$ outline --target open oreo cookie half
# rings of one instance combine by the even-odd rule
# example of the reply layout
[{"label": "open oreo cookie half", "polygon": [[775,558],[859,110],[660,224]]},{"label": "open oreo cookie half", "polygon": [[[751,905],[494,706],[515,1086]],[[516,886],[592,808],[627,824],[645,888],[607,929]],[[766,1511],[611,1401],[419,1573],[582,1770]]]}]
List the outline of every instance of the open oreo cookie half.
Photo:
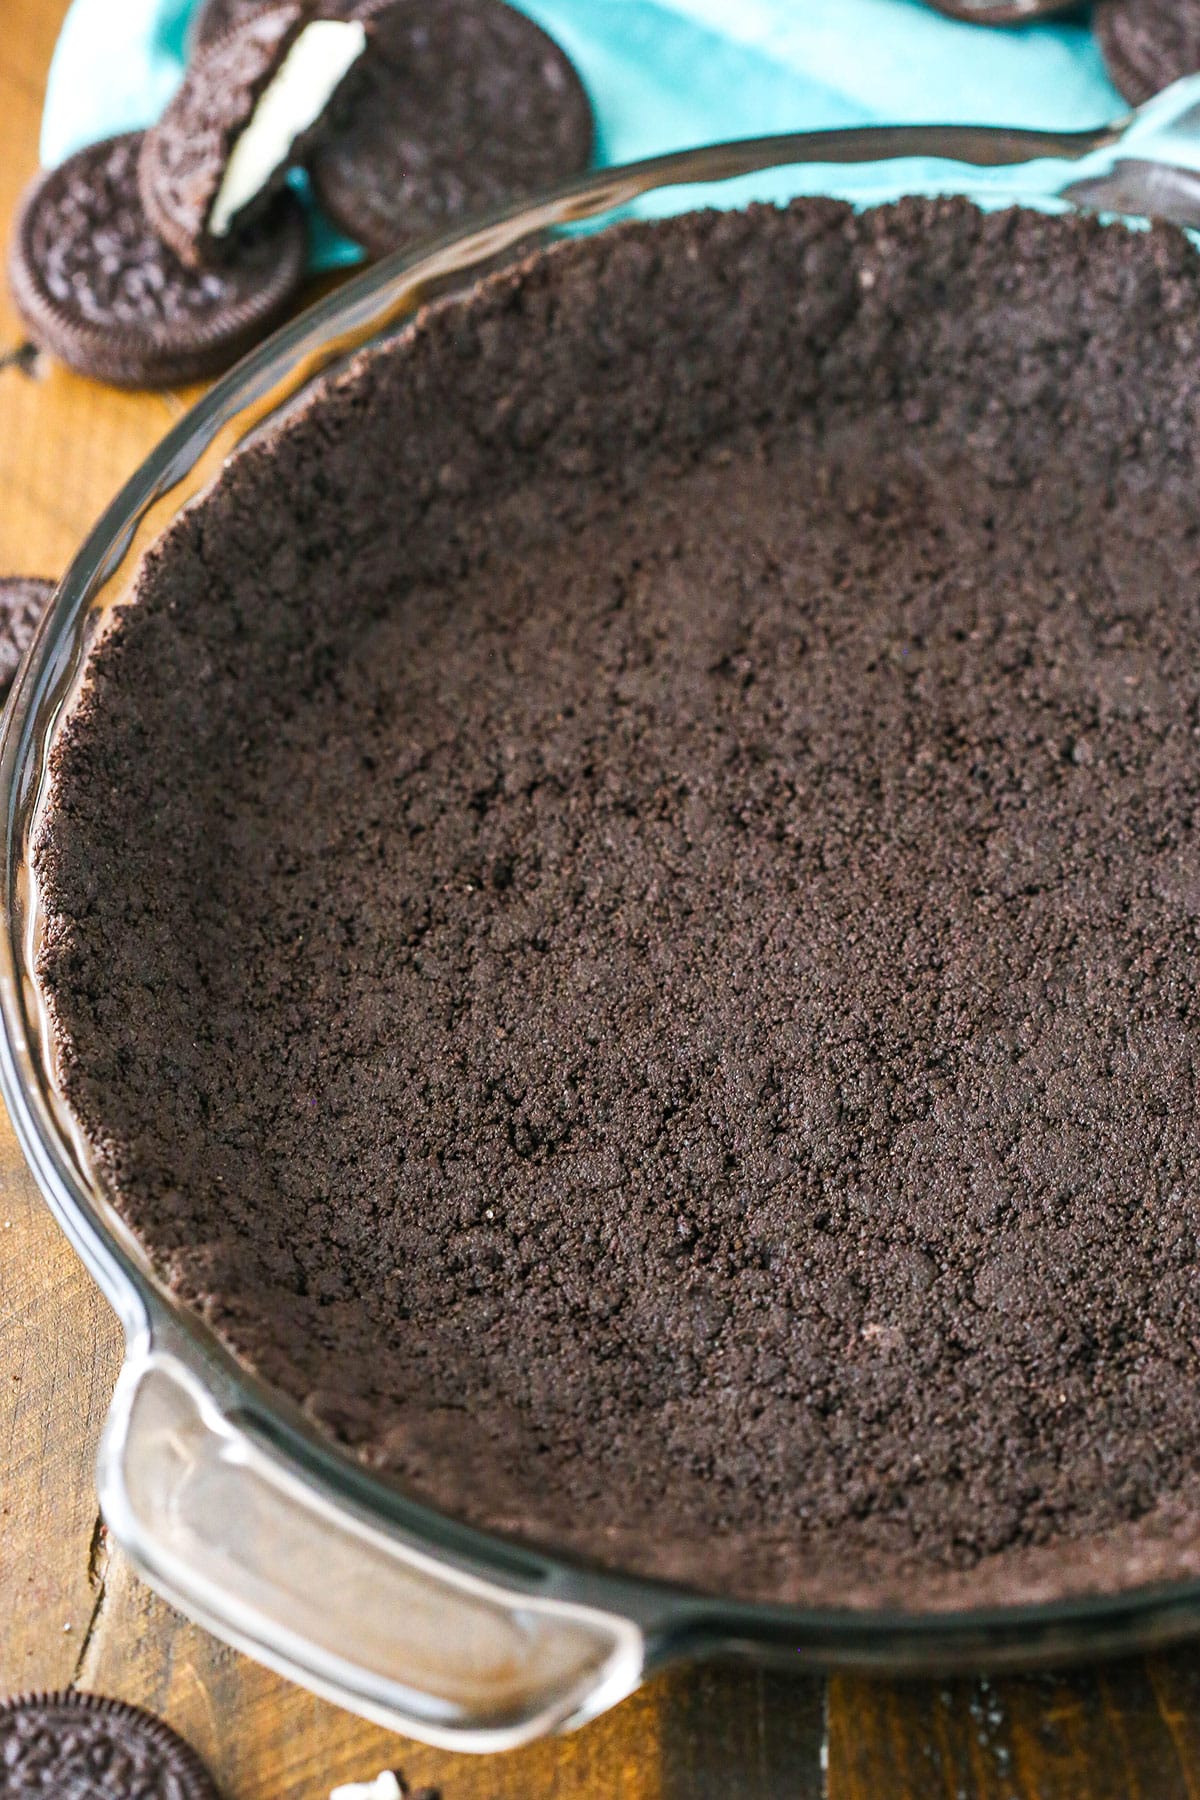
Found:
[{"label": "open oreo cookie half", "polygon": [[302,163],[348,74],[367,47],[367,27],[362,18],[317,17],[307,0],[282,0],[281,4],[260,7],[227,32],[196,50],[178,91],[157,124],[144,135],[139,162],[140,191],[148,220],[183,262],[191,266],[217,265],[236,251],[239,234],[270,207],[292,166]]},{"label": "open oreo cookie half", "polygon": [[1196,0],[1101,0],[1095,11],[1095,28],[1111,78],[1120,92],[1134,104],[1141,104],[1173,82],[1200,70],[1200,3]]},{"label": "open oreo cookie half", "polygon": [[316,197],[333,222],[376,256],[576,174],[590,162],[594,130],[591,107],[581,81],[565,53],[529,17],[499,0],[399,0],[378,14],[351,110],[317,145],[309,165]]}]

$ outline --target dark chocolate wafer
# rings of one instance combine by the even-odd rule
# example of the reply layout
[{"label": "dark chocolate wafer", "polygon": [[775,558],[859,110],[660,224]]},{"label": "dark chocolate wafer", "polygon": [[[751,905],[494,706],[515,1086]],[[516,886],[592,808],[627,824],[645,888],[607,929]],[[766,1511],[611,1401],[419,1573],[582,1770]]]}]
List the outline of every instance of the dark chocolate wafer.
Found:
[{"label": "dark chocolate wafer", "polygon": [[55,588],[54,581],[38,578],[12,576],[0,578],[0,701],[7,697],[21,660]]},{"label": "dark chocolate wafer", "polygon": [[1200,70],[1200,0],[1102,0],[1095,12],[1095,29],[1111,79],[1123,96],[1139,105],[1175,81]]},{"label": "dark chocolate wafer", "polygon": [[133,132],[90,146],[36,180],[27,191],[17,217],[9,252],[9,277],[14,301],[33,339],[80,373],[125,386],[163,386],[208,376],[230,363],[277,322],[303,279],[307,253],[307,229],[300,203],[287,192],[279,196],[268,217],[240,240],[236,255],[218,271],[188,269],[149,227],[138,193],[137,166],[142,134]]},{"label": "dark chocolate wafer", "polygon": [[333,222],[377,256],[569,176],[587,166],[593,147],[593,116],[583,84],[563,51],[525,15],[498,0],[399,0],[376,20],[372,44],[361,65],[354,107],[344,123],[325,135],[309,165],[315,194]]},{"label": "dark chocolate wafer", "polygon": [[46,1800],[50,1797],[125,1800],[136,1794],[144,1800],[219,1800],[218,1789],[196,1752],[164,1723],[143,1710],[123,1702],[74,1691],[24,1696],[0,1703],[0,1791],[7,1800]]}]

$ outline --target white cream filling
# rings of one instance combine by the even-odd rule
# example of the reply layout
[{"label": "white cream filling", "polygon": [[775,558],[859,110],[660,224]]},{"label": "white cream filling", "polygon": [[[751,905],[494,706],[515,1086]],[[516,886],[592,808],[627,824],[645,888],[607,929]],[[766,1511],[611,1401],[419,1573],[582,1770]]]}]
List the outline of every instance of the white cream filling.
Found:
[{"label": "white cream filling", "polygon": [[382,1771],[373,1782],[344,1784],[331,1790],[330,1800],[403,1800],[403,1791],[395,1774],[390,1771]]},{"label": "white cream filling", "polygon": [[366,31],[361,21],[314,20],[298,35],[273,78],[262,93],[251,118],[235,142],[208,221],[208,230],[217,238],[226,234],[233,218],[249,203],[286,161],[295,140],[319,118],[345,74],[366,48]]}]

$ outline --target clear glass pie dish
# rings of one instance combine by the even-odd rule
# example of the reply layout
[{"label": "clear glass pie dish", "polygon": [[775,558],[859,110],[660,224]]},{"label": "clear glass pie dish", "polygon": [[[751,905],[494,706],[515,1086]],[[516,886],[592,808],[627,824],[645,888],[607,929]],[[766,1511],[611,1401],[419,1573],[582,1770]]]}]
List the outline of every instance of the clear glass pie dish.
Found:
[{"label": "clear glass pie dish", "polygon": [[[1130,129],[1078,138],[936,127],[819,135],[715,146],[585,178],[424,252],[378,265],[292,323],[215,386],[166,438],[94,528],[62,583],[23,668],[5,716],[0,754],[4,825],[0,1072],[14,1127],[49,1205],[122,1319],[128,1349],[101,1446],[97,1481],[106,1522],[142,1572],[167,1598],[230,1642],[314,1690],[402,1732],[454,1748],[492,1751],[583,1722],[671,1660],[715,1655],[909,1670],[1035,1662],[1143,1645],[1200,1630],[1200,1583],[1176,1583],[1050,1604],[915,1613],[726,1602],[667,1584],[605,1571],[465,1526],[412,1499],[335,1449],[292,1405],[254,1379],[166,1289],[107,1197],[56,1082],[51,1034],[37,983],[39,912],[30,852],[55,737],[106,617],[125,600],[145,550],[218,473],[226,459],[362,348],[398,335],[421,304],[467,290],[479,272],[568,230],[601,230],[636,211],[677,211],[721,196],[715,184],[737,182],[736,198],[789,198],[812,165],[937,157],[947,187],[993,205],[1007,200],[1162,213],[1200,223],[1193,176],[1164,149],[1198,101],[1196,84],[1183,84]],[[1163,159],[1130,138],[1164,130]],[[993,165],[977,179],[961,166]]]}]

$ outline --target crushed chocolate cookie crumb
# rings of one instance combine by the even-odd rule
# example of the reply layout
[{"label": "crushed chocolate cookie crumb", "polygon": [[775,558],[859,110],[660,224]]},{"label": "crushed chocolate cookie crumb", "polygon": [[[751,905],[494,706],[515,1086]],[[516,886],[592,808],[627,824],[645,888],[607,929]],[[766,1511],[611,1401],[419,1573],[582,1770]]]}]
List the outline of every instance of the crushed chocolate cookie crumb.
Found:
[{"label": "crushed chocolate cookie crumb", "polygon": [[1197,330],[1200,266],[1183,235],[914,199],[861,216],[827,201],[627,228],[558,250],[421,319],[399,347],[364,358],[269,441],[247,450],[157,548],[60,741],[38,862],[49,915],[41,973],[59,1033],[62,1082],[122,1211],[173,1286],[241,1355],[357,1456],[460,1517],[614,1565],[752,1597],[859,1605],[1028,1600],[1200,1571],[1200,662]]}]

